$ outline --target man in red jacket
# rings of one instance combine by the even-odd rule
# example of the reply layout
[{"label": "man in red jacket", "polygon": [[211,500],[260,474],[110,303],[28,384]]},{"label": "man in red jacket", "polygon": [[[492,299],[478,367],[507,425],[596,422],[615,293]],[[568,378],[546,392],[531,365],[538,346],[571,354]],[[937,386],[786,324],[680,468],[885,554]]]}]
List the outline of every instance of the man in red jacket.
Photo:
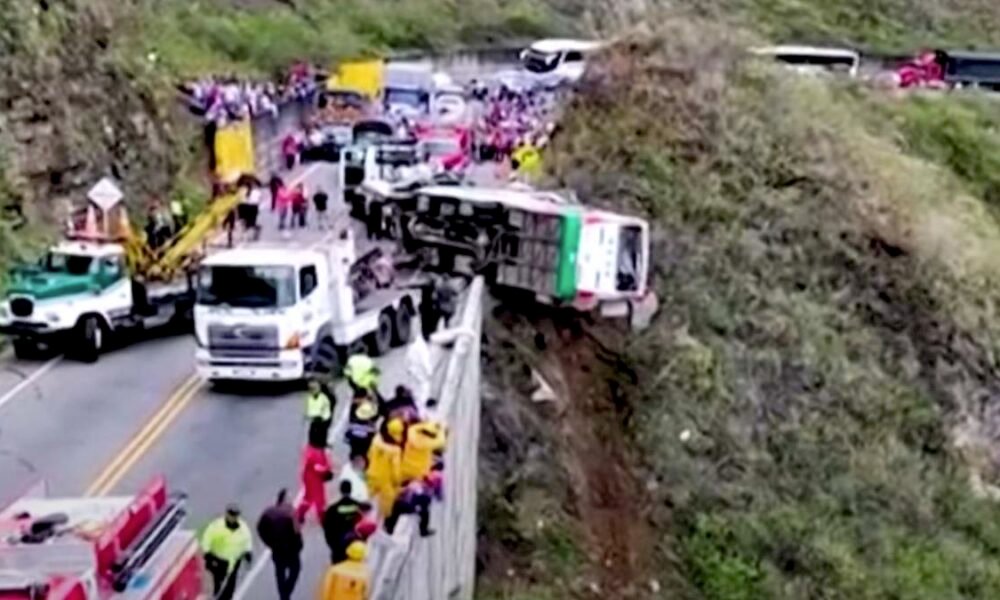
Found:
[{"label": "man in red jacket", "polygon": [[303,452],[301,476],[304,494],[302,500],[296,508],[296,516],[300,522],[304,522],[306,515],[311,507],[315,512],[318,520],[321,525],[326,507],[326,495],[325,484],[333,478],[333,468],[327,455],[324,441],[310,431],[310,440]]}]

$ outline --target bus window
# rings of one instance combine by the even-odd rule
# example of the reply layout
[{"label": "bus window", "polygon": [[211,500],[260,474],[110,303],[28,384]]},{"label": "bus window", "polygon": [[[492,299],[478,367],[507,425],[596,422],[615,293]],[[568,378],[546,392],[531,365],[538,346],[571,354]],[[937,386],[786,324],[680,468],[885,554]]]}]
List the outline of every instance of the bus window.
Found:
[{"label": "bus window", "polygon": [[570,51],[565,54],[564,62],[584,62],[584,57],[582,53],[578,51]]},{"label": "bus window", "polygon": [[616,279],[616,289],[621,292],[631,292],[638,291],[640,286],[640,277],[642,245],[642,229],[637,226],[626,226],[621,229],[619,240],[619,244]]},{"label": "bus window", "polygon": [[545,73],[553,71],[558,66],[559,60],[559,54],[537,52],[536,50],[528,49],[524,54],[522,58],[522,64],[526,70],[536,73]]}]

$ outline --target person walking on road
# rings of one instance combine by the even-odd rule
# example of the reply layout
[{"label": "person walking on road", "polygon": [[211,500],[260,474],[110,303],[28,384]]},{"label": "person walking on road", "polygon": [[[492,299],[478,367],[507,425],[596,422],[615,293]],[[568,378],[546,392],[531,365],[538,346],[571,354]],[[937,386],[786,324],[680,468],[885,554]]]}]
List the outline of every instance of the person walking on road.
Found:
[{"label": "person walking on road", "polygon": [[328,203],[329,198],[327,194],[321,190],[313,195],[313,202],[316,215],[316,221],[318,229],[322,231],[329,229],[330,225],[327,213]]},{"label": "person walking on road", "polygon": [[333,478],[332,466],[327,455],[325,440],[321,439],[316,431],[310,431],[310,439],[303,452],[301,474],[303,489],[303,499],[296,508],[296,516],[300,523],[303,523],[310,508],[314,510],[318,521],[322,523],[324,511],[326,507],[326,495],[325,484]]},{"label": "person walking on road", "polygon": [[352,403],[346,435],[347,442],[350,448],[350,457],[352,461],[357,457],[366,458],[373,439],[377,430],[377,423],[379,416],[379,410],[376,402],[367,395],[363,390],[355,391],[355,396]]},{"label": "person walking on road", "polygon": [[306,195],[304,184],[300,183],[294,187],[292,197],[292,207],[293,223],[291,228],[298,228],[305,229],[307,224],[308,201]]},{"label": "person walking on road", "polygon": [[329,445],[328,436],[333,414],[334,402],[327,390],[324,390],[320,380],[310,379],[307,399],[305,415],[309,425],[309,435],[322,443],[324,448]]},{"label": "person walking on road", "polygon": [[258,537],[271,551],[278,591],[279,600],[291,600],[301,569],[301,554],[303,547],[303,542],[298,521],[295,516],[294,508],[287,500],[287,489],[281,489],[278,494],[276,503],[264,511],[257,524]]},{"label": "person walking on road", "polygon": [[344,374],[355,393],[363,391],[371,396],[376,402],[380,402],[378,391],[379,374],[379,370],[374,361],[367,355],[360,353],[349,356],[344,370]]},{"label": "person walking on road", "polygon": [[340,498],[328,507],[324,513],[322,521],[324,536],[331,553],[331,563],[335,564],[345,559],[347,546],[350,541],[346,539],[370,507],[352,496],[352,484],[344,479],[340,484]]},{"label": "person walking on road", "polygon": [[349,462],[345,463],[338,476],[338,481],[346,481],[351,484],[352,496],[361,502],[368,502],[370,499],[367,482],[365,478],[367,466],[367,460],[365,455],[360,454],[352,456]]},{"label": "person walking on road", "polygon": [[226,509],[225,515],[211,522],[202,534],[201,545],[204,554],[206,570],[213,576],[213,593],[215,600],[231,600],[235,591],[239,568],[242,562],[250,563],[252,559],[252,539],[250,529],[240,516],[240,509],[236,504],[230,504]]},{"label": "person walking on road", "polygon": [[365,561],[367,550],[366,544],[357,540],[348,547],[346,560],[330,567],[326,572],[321,583],[317,596],[318,600],[368,600],[371,572]]},{"label": "person walking on road", "polygon": [[292,220],[293,197],[294,191],[285,186],[280,186],[274,200],[274,204],[278,214],[278,229],[283,231],[293,225]]},{"label": "person walking on road", "polygon": [[299,140],[294,132],[286,135],[283,139],[281,145],[281,149],[286,169],[286,170],[291,171],[296,165],[298,159],[299,149]]}]

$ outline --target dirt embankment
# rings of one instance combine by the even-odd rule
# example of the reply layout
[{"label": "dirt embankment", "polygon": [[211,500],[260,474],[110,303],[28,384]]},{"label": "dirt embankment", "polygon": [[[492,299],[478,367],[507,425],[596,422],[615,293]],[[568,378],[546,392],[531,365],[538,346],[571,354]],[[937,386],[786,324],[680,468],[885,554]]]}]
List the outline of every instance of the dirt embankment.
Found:
[{"label": "dirt embankment", "polygon": [[637,469],[629,434],[633,412],[624,389],[634,384],[633,376],[614,349],[622,341],[616,332],[604,330],[602,342],[580,325],[557,314],[537,314],[528,318],[499,307],[487,322],[483,369],[488,378],[483,405],[483,432],[480,457],[481,519],[479,562],[486,597],[517,597],[537,586],[572,597],[644,598],[660,587],[655,574],[655,538],[651,528],[648,490]]}]

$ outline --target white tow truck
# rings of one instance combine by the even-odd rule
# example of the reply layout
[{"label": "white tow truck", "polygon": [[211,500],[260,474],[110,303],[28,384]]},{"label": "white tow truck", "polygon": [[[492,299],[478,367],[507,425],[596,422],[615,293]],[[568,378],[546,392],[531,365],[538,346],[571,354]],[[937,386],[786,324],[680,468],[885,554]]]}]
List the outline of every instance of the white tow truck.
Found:
[{"label": "white tow truck", "polygon": [[358,351],[378,356],[410,341],[413,317],[418,313],[419,290],[394,285],[391,269],[382,269],[387,259],[377,247],[358,259],[351,230],[346,228],[336,239],[313,247],[298,247],[255,245],[219,253],[202,262],[198,277],[195,310],[196,364],[199,374],[210,381],[239,380],[297,381],[315,374],[339,373],[345,357]]}]

